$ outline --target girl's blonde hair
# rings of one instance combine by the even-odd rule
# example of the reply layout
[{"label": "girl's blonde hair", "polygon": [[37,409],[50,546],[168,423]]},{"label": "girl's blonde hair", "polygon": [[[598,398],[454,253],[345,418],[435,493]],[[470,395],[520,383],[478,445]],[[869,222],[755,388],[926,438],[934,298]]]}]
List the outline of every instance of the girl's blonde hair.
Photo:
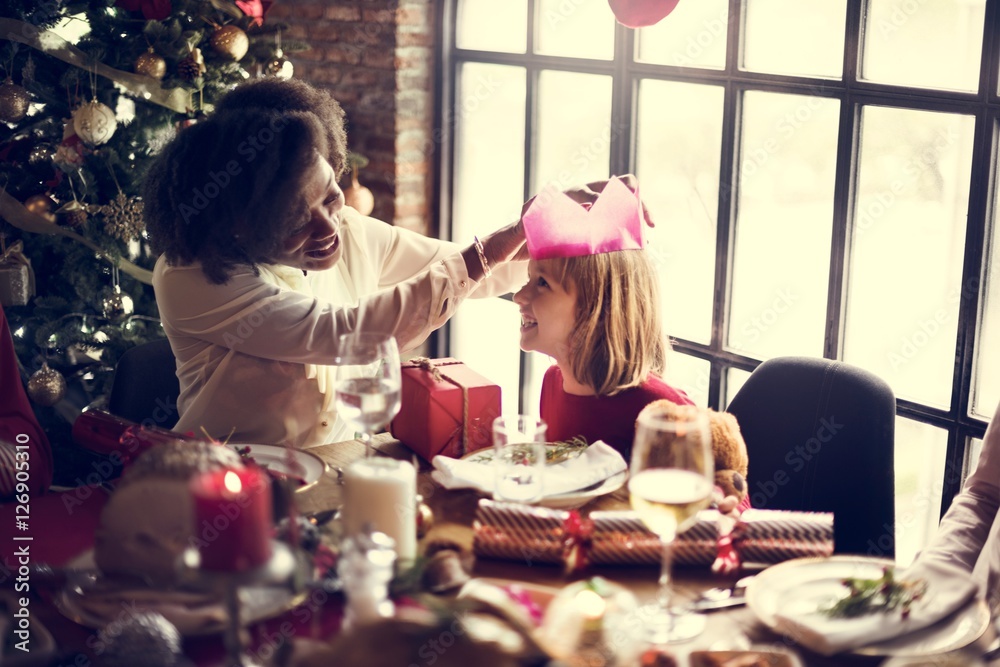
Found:
[{"label": "girl's blonde hair", "polygon": [[663,374],[670,345],[662,329],[661,308],[656,270],[645,250],[624,250],[585,256],[539,260],[540,267],[568,290],[572,285],[577,291],[576,316],[573,331],[568,342],[568,363],[576,380],[593,388],[598,395],[611,395],[642,383],[649,373]]}]

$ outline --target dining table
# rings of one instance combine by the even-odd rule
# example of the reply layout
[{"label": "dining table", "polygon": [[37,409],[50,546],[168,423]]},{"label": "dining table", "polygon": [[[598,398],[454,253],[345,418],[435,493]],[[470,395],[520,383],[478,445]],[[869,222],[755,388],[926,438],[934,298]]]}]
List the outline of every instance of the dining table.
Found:
[{"label": "dining table", "polygon": [[[670,647],[680,658],[693,650],[732,650],[751,646],[756,650],[774,649],[794,655],[803,667],[856,667],[882,665],[887,657],[850,654],[821,656],[774,632],[759,620],[751,608],[744,605],[707,612],[706,630],[693,640]],[[580,571],[570,573],[563,567],[553,564],[476,557],[470,575],[475,578],[499,579],[558,590],[577,580],[600,576],[631,591],[640,605],[655,602],[658,590],[659,566],[610,566],[590,565]],[[372,441],[374,455],[411,461],[418,467],[417,491],[433,513],[433,535],[446,531],[450,539],[471,550],[478,502],[485,496],[473,489],[447,490],[431,478],[432,466],[387,432],[375,436]],[[318,481],[295,495],[296,510],[303,515],[315,515],[341,506],[343,490],[342,474],[352,463],[365,456],[365,447],[359,440],[320,445],[307,451],[326,463],[326,471]],[[32,612],[54,637],[59,649],[59,659],[38,664],[87,666],[93,663],[94,630],[77,625],[59,612],[48,595],[33,593]],[[672,580],[676,604],[695,599],[709,589],[733,585],[734,578],[714,574],[706,567],[674,566]],[[193,654],[192,661],[199,666],[211,664],[223,656],[222,641],[217,636],[184,643]],[[626,485],[615,491],[589,500],[579,511],[630,509]],[[971,654],[981,655],[996,637],[991,627],[968,648]],[[341,621],[340,608],[325,615],[326,631],[337,632]],[[93,530],[80,512],[77,528],[82,531]],[[1000,659],[985,664],[1000,667]],[[81,545],[88,541],[79,536]]]}]

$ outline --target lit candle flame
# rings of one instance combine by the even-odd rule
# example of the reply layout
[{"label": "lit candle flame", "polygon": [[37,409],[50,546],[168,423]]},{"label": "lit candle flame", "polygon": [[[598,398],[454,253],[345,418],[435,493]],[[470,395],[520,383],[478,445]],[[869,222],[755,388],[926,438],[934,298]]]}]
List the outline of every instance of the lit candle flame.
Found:
[{"label": "lit candle flame", "polygon": [[242,491],[242,484],[238,475],[232,471],[227,471],[224,476],[224,487],[230,492],[235,494]]}]

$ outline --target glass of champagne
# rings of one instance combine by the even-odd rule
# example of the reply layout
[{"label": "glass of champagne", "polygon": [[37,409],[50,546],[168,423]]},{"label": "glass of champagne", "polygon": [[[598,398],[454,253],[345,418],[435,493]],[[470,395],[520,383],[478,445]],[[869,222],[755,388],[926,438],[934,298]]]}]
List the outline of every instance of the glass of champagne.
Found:
[{"label": "glass of champagne", "polygon": [[655,643],[669,643],[685,641],[699,635],[705,628],[705,619],[701,615],[678,611],[671,607],[671,546],[678,532],[691,523],[697,512],[709,505],[714,485],[714,468],[707,415],[698,411],[686,419],[674,420],[662,415],[641,414],[637,423],[630,468],[629,493],[631,506],[650,530],[660,538],[663,549],[662,564],[657,601],[661,612],[648,626],[649,640]]},{"label": "glass of champagne", "polygon": [[400,410],[401,378],[401,367],[397,344],[393,335],[378,333],[357,332],[339,335],[336,360],[336,373],[335,402],[339,416],[358,433],[365,445],[366,458],[372,456],[371,439],[373,434],[385,427]]}]

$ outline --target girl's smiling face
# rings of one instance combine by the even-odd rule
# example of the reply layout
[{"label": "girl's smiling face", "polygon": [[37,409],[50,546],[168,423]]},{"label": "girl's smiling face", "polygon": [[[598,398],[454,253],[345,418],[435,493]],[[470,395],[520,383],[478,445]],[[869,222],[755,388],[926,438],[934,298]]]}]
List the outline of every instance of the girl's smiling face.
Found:
[{"label": "girl's smiling face", "polygon": [[516,293],[512,299],[519,305],[522,321],[520,331],[520,346],[522,350],[541,352],[554,358],[557,363],[566,359],[569,337],[576,322],[577,290],[573,284],[564,289],[546,269],[544,261],[529,260],[528,265],[529,282]]},{"label": "girl's smiling face", "polygon": [[339,261],[342,251],[339,234],[344,198],[329,163],[317,154],[315,166],[311,171],[303,192],[308,208],[308,213],[298,226],[291,230],[275,263],[305,270],[318,271],[329,269]]}]

